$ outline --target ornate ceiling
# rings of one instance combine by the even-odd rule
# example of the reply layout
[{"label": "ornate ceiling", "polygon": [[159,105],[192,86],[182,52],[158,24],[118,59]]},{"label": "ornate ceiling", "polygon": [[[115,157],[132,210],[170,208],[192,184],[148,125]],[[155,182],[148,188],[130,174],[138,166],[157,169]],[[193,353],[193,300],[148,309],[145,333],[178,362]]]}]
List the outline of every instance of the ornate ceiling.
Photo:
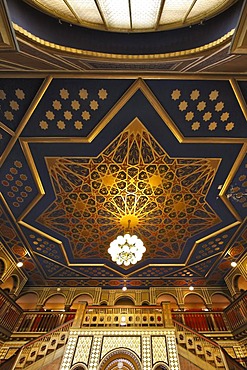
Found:
[{"label": "ornate ceiling", "polygon": [[24,0],[28,3],[47,13],[60,19],[60,21],[65,21],[71,23],[93,28],[111,31],[130,32],[147,32],[182,27],[196,23],[202,22],[211,17],[221,12],[234,3],[234,0],[210,0],[210,2],[206,0],[175,0],[120,0],[116,1],[112,0],[84,0],[80,2],[76,0]]},{"label": "ornate ceiling", "polygon": [[[99,72],[71,73],[60,65],[60,72],[41,70],[45,59],[39,58],[45,50],[16,31],[20,50],[15,52],[21,71],[5,70],[1,74],[0,86],[1,224],[1,242],[17,261],[22,260],[29,285],[122,287],[125,280],[128,287],[185,286],[192,283],[199,286],[224,284],[224,276],[229,272],[231,261],[239,259],[246,252],[247,242],[246,218],[247,200],[247,162],[246,155],[247,81],[245,74],[184,74],[166,73],[142,74],[123,71],[119,74]],[[146,250],[142,260],[134,266],[122,267],[112,262],[107,250],[111,241],[126,228],[131,219],[131,229],[145,242]],[[25,73],[24,44],[37,53],[31,60],[32,70]],[[5,49],[1,64],[12,67]],[[54,63],[56,56],[54,52],[50,60],[48,54],[45,62]],[[60,50],[59,63],[68,55]]]},{"label": "ornate ceiling", "polygon": [[[31,283],[40,284],[44,279],[50,284],[88,285],[113,286],[126,279],[134,286],[172,285],[185,284],[192,279],[195,284],[219,284],[232,259],[242,254],[246,246],[247,235],[243,225],[247,205],[246,188],[246,128],[245,123],[246,111],[241,108],[232,85],[228,80],[151,80],[62,79],[50,77],[46,79],[3,79],[0,92],[2,119],[2,154],[3,162],[1,183],[2,197],[3,244],[7,244],[18,259],[22,259]],[[144,242],[147,249],[141,262],[136,265],[124,268],[112,262],[107,250],[111,241],[125,230],[129,219],[133,230]],[[239,81],[238,85],[245,95],[247,83]]]}]

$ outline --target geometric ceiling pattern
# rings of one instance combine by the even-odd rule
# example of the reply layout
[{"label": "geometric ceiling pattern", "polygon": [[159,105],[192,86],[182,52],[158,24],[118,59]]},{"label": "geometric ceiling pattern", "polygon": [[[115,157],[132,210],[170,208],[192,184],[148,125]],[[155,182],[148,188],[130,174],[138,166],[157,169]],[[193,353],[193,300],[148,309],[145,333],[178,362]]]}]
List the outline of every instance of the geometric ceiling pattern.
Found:
[{"label": "geometric ceiling pattern", "polygon": [[[88,286],[121,287],[125,280],[129,287],[176,286],[188,285],[192,280],[195,285],[221,285],[233,259],[237,261],[247,249],[246,216],[247,212],[246,103],[246,81],[205,78],[200,80],[182,79],[124,79],[58,78],[49,76],[45,78],[2,78],[0,87],[1,117],[0,121],[1,135],[1,243],[6,246],[16,260],[22,260],[29,285]],[[126,230],[129,220],[132,231],[142,239],[146,247],[143,259],[134,266],[119,266],[111,260],[107,250],[111,241]]]}]

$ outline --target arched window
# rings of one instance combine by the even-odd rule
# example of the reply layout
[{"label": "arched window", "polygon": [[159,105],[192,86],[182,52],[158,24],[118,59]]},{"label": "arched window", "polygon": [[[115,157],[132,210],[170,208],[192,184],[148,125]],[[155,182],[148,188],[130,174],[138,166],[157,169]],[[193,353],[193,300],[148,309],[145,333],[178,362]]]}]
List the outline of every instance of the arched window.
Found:
[{"label": "arched window", "polygon": [[38,297],[36,293],[30,293],[32,292],[24,294],[19,298],[18,298],[16,302],[22,309],[26,311],[31,310],[35,310],[37,305]]},{"label": "arched window", "polygon": [[0,280],[2,278],[5,272],[5,264],[3,260],[1,258],[0,261]]},{"label": "arched window", "polygon": [[165,302],[166,301],[170,302],[170,306],[172,310],[177,310],[178,308],[177,300],[176,299],[173,295],[169,294],[163,294],[159,296],[157,300],[157,304],[161,304],[161,302]]},{"label": "arched window", "polygon": [[185,310],[192,311],[200,311],[206,308],[206,305],[203,299],[203,298],[196,294],[191,293],[193,294],[189,294],[185,297],[184,302]]},{"label": "arched window", "polygon": [[121,306],[125,305],[127,306],[130,305],[135,305],[134,301],[129,297],[121,297],[119,298],[115,301],[115,305],[123,305]]},{"label": "arched window", "polygon": [[53,295],[47,299],[45,303],[43,308],[46,310],[51,311],[49,310],[60,311],[65,309],[65,298],[63,295],[59,294],[55,294]]},{"label": "arched window", "polygon": [[220,293],[216,293],[212,296],[211,301],[212,299],[212,309],[216,311],[222,311],[231,303],[229,299],[227,297]]},{"label": "arched window", "polygon": [[89,306],[90,305],[94,304],[93,303],[93,298],[88,294],[80,294],[80,295],[76,297],[73,301],[70,309],[73,310],[77,310],[78,306],[78,303],[81,302],[87,302]]}]

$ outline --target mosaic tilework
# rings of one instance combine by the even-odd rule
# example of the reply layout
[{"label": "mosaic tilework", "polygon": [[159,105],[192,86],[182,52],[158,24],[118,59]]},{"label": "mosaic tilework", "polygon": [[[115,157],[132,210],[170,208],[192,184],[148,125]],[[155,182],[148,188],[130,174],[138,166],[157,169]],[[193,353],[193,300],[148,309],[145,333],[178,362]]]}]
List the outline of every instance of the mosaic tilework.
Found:
[{"label": "mosaic tilework", "polygon": [[150,337],[148,334],[148,336],[144,335],[146,336],[142,336],[142,358],[143,370],[150,370],[152,367],[151,347]]},{"label": "mosaic tilework", "polygon": [[102,341],[102,337],[100,336],[95,335],[93,340],[93,344],[91,349],[88,370],[97,370],[100,359],[100,352]]},{"label": "mosaic tilework", "polygon": [[75,354],[73,360],[73,364],[77,363],[78,362],[82,362],[86,364],[87,365],[88,363],[93,337],[84,336],[78,338],[78,342],[77,342]]},{"label": "mosaic tilework", "polygon": [[70,337],[68,340],[66,347],[65,353],[63,357],[62,363],[60,369],[61,370],[69,370],[71,366],[72,361],[74,354],[76,346],[77,338],[75,337]]},{"label": "mosaic tilework", "polygon": [[171,336],[167,335],[166,339],[167,339],[168,356],[169,360],[169,366],[171,370],[178,370],[180,369],[179,365],[179,361],[178,357],[176,341],[175,335]]},{"label": "mosaic tilework", "polygon": [[103,341],[102,349],[101,358],[107,353],[113,349],[116,348],[124,347],[129,349],[136,353],[140,358],[141,352],[141,340],[140,336],[130,336],[132,337],[126,336],[122,336],[118,335],[120,336],[104,336]]},{"label": "mosaic tilework", "polygon": [[158,362],[163,362],[168,363],[167,352],[166,345],[166,341],[165,337],[161,336],[152,336],[151,338],[152,348],[152,352],[151,350],[153,361],[153,365]]}]

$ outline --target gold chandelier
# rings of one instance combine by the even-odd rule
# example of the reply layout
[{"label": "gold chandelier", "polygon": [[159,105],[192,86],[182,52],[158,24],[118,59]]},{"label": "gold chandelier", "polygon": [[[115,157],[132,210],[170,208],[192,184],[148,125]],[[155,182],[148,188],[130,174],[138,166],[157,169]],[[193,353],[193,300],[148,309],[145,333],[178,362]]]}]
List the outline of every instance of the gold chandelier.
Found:
[{"label": "gold chandelier", "polygon": [[[128,232],[123,235],[119,235],[115,240],[110,243],[110,247],[107,252],[111,255],[112,261],[117,263],[119,265],[123,265],[128,266],[131,264],[135,264],[142,259],[143,253],[145,253],[146,249],[141,239],[139,239],[136,235],[132,235]],[[130,225],[130,221],[129,220],[127,224]],[[129,226],[128,226],[128,230],[129,230]]]}]

